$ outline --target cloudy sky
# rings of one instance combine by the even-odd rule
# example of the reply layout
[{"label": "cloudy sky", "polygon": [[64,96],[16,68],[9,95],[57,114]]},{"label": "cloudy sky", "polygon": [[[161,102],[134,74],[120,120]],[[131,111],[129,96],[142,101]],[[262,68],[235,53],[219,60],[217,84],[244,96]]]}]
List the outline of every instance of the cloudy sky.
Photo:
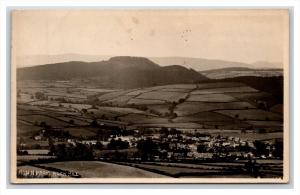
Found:
[{"label": "cloudy sky", "polygon": [[250,63],[257,61],[264,61],[286,63],[288,58],[288,12],[284,10],[112,10],[72,10],[32,10],[14,11],[12,15],[12,37],[13,57],[70,54],[124,56],[122,55],[154,57],[177,56],[226,60]]}]

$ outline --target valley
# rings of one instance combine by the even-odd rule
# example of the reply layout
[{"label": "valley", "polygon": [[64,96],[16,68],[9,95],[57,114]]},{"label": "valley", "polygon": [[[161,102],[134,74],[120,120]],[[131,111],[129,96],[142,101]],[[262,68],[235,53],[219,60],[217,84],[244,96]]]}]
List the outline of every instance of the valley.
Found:
[{"label": "valley", "polygon": [[[164,67],[164,74],[159,66],[145,59],[125,58],[114,58],[108,62],[117,64],[114,66],[100,65],[107,68],[95,78],[94,69],[86,67],[85,72],[80,65],[67,75],[63,67],[60,72],[47,77],[45,72],[55,71],[52,65],[21,69],[17,73],[22,75],[17,82],[17,159],[19,177],[30,178],[30,171],[43,169],[48,172],[37,177],[73,177],[70,171],[79,177],[107,177],[108,173],[102,172],[109,164],[121,172],[114,173],[115,177],[209,177],[225,175],[229,177],[282,177],[283,155],[283,118],[282,85],[273,90],[269,83],[280,84],[282,77],[238,77],[222,79],[209,79],[195,71],[176,66]],[[114,70],[112,78],[104,76]],[[92,173],[93,167],[99,172]],[[139,66],[139,61],[145,66]],[[155,69],[160,69],[158,75]],[[128,167],[124,169],[117,166]],[[129,172],[136,173],[131,176]],[[118,75],[118,80],[113,80]],[[260,85],[254,82],[258,80]]]}]

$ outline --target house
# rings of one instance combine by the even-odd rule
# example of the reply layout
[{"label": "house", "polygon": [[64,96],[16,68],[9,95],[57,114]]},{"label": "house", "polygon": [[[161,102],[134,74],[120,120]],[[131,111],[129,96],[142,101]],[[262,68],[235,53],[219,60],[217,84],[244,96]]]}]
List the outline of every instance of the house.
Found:
[{"label": "house", "polygon": [[97,141],[98,140],[84,140],[80,142],[83,144],[88,145],[96,145]]},{"label": "house", "polygon": [[227,147],[225,146],[230,146],[231,145],[230,142],[224,142],[223,141],[222,146]]},{"label": "house", "polygon": [[213,158],[213,154],[211,153],[194,153],[194,157],[198,159],[209,159]]},{"label": "house", "polygon": [[38,135],[36,135],[35,137],[34,135],[34,140],[38,141],[42,140],[42,136]]}]

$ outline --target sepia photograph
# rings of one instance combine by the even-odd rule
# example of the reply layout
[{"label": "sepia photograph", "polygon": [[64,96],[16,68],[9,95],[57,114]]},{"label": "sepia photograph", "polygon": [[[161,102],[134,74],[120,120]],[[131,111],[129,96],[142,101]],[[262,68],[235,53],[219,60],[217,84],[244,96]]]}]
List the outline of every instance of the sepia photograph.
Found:
[{"label": "sepia photograph", "polygon": [[11,164],[10,174],[12,183],[24,184],[29,183],[285,183],[289,182],[289,9],[67,9],[63,9],[17,9],[11,11]]}]

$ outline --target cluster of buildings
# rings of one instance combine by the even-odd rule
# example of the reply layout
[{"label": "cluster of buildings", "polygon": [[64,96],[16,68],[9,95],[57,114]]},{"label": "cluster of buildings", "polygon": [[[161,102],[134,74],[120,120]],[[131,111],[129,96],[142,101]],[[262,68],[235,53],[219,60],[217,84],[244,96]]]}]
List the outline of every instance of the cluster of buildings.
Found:
[{"label": "cluster of buildings", "polygon": [[[178,160],[183,159],[205,159],[220,158],[243,159],[248,158],[249,156],[261,158],[272,158],[272,152],[274,149],[274,145],[270,142],[264,142],[267,151],[269,152],[259,156],[253,153],[256,149],[255,143],[253,141],[233,136],[225,136],[209,134],[185,133],[178,131],[174,133],[156,133],[148,135],[137,133],[130,135],[111,135],[107,140],[92,139],[62,138],[52,138],[54,143],[63,142],[67,144],[75,145],[79,143],[90,146],[96,146],[100,143],[103,150],[108,149],[107,147],[112,140],[121,140],[128,143],[128,148],[138,148],[138,143],[142,140],[150,139],[151,141],[155,143],[157,152],[154,157],[154,159],[174,159]],[[34,137],[35,140],[45,140],[45,129]]]},{"label": "cluster of buildings", "polygon": [[[249,156],[254,157],[254,153],[253,152],[256,148],[254,142],[250,140],[240,138],[231,136],[225,137],[218,135],[215,136],[211,135],[198,136],[179,134],[170,135],[152,134],[154,135],[124,136],[111,136],[108,140],[104,141],[100,141],[104,147],[113,139],[117,139],[128,142],[130,148],[137,148],[139,141],[143,140],[150,139],[157,145],[157,149],[158,153],[153,159],[178,159],[176,160],[185,159],[201,159],[224,158],[245,159],[249,157]],[[270,151],[268,155],[255,156],[261,158],[272,158],[272,150],[274,150],[274,147],[271,142],[265,142],[267,151]],[[98,141],[96,140],[83,140],[77,142],[88,145],[96,145]],[[68,140],[69,143],[75,143],[75,140]]]}]

